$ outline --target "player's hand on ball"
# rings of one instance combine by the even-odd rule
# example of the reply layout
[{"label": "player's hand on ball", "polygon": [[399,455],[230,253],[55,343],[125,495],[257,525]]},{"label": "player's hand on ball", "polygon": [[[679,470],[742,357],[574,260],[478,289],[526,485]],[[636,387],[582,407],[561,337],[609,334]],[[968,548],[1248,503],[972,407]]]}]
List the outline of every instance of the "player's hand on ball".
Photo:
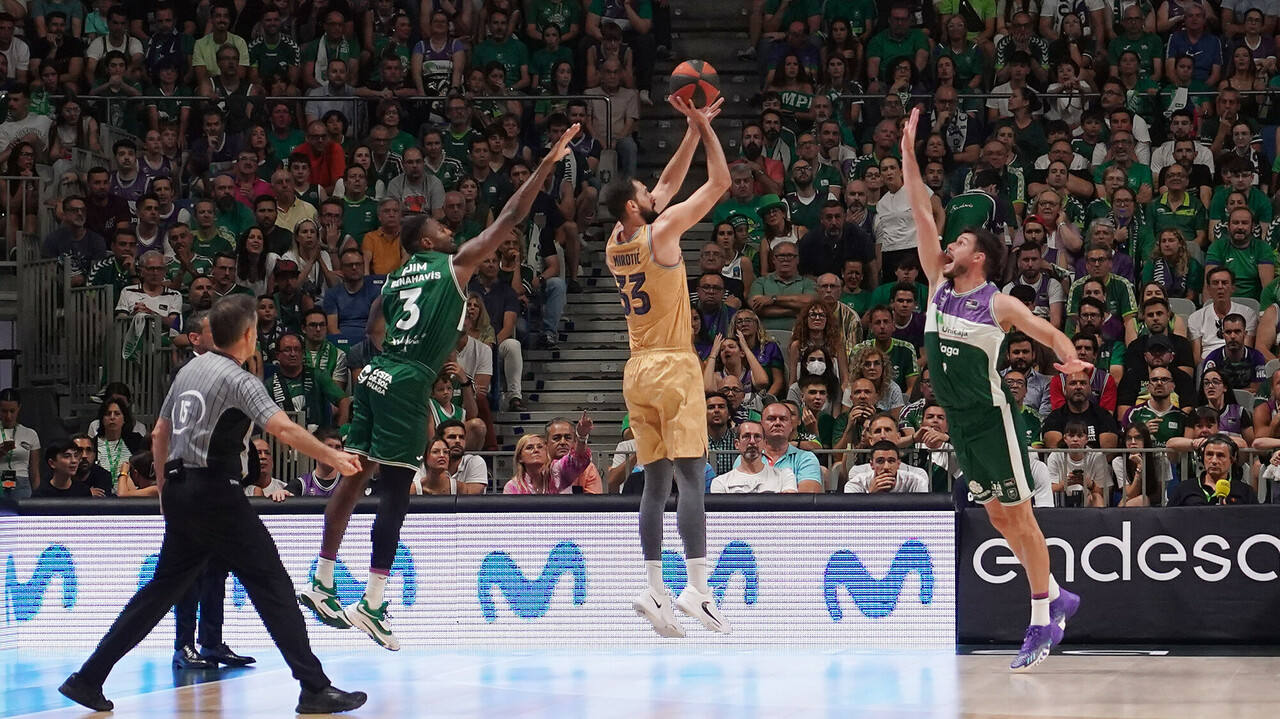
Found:
[{"label": "player's hand on ball", "polygon": [[584,409],[575,429],[576,436],[580,439],[586,438],[590,435],[594,425],[593,421],[587,411]]},{"label": "player's hand on ball", "polygon": [[360,473],[361,469],[361,465],[359,456],[344,451],[333,450],[333,457],[326,463],[335,467],[342,476],[353,476]]}]

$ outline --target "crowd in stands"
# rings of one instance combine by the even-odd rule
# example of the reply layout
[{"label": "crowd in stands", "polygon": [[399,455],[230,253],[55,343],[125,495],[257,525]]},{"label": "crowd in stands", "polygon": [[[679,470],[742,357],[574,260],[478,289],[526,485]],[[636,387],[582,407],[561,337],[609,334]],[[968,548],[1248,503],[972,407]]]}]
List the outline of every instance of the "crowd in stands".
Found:
[{"label": "crowd in stands", "polygon": [[[1280,231],[1273,219],[1280,178],[1276,157],[1277,14],[1264,0],[1086,0],[1073,4],[1015,0],[754,0],[747,9],[751,45],[739,54],[760,64],[756,117],[742,123],[728,191],[690,273],[691,341],[705,363],[710,491],[944,491],[965,486],[949,451],[946,413],[933,400],[924,353],[928,303],[898,146],[903,122],[914,106],[925,114],[917,153],[945,245],[970,226],[989,229],[1009,245],[1000,286],[1067,333],[1094,371],[1063,377],[1046,349],[1015,331],[998,366],[1033,448],[1062,449],[1031,460],[1042,503],[1103,506],[1221,501],[1199,477],[1232,475],[1230,501],[1258,501],[1259,478],[1280,474],[1280,461],[1237,450],[1280,448],[1277,359]],[[464,242],[484,228],[550,142],[576,121],[588,130],[536,201],[532,217],[479,270],[469,287],[463,335],[430,398],[434,430],[416,491],[468,493],[489,486],[471,452],[495,447],[492,411],[523,408],[523,347],[555,348],[567,293],[576,291],[584,234],[595,221],[601,152],[613,150],[621,177],[635,175],[640,107],[652,104],[654,58],[670,46],[667,4],[656,0],[404,4],[399,0],[173,5],[38,2],[0,14],[0,57],[7,60],[8,117],[0,126],[0,159],[18,176],[46,163],[58,172],[50,204],[61,225],[41,241],[44,256],[63,258],[76,285],[110,285],[121,317],[157,316],[177,353],[200,350],[201,313],[232,292],[258,296],[259,354],[250,364],[279,403],[325,433],[346,421],[352,380],[380,348],[385,328],[368,312],[385,276],[406,260],[397,236],[407,214],[430,214]],[[574,450],[574,425],[554,421],[544,434],[520,438],[510,493],[635,491],[637,471],[624,440],[604,478]],[[107,402],[93,448],[52,447],[35,467],[65,463],[46,488],[98,465],[97,493],[145,491],[130,459],[146,449],[132,433],[127,400]],[[331,467],[300,478],[262,478],[257,488],[271,497],[331,490]],[[135,135],[102,147],[100,124]],[[80,175],[76,153],[107,157]],[[1233,442],[1223,470],[1214,434]],[[610,104],[563,98],[579,92],[611,97]]]}]

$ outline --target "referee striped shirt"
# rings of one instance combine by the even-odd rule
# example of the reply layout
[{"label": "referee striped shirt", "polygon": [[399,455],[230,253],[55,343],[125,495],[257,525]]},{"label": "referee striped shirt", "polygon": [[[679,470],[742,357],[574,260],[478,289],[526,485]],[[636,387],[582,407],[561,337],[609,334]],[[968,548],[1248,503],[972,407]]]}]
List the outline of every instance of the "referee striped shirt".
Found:
[{"label": "referee striped shirt", "polygon": [[206,469],[237,481],[247,474],[249,465],[247,442],[254,425],[265,427],[270,418],[282,410],[271,399],[260,380],[245,370],[233,358],[212,350],[194,358],[180,370],[172,383],[159,415],[172,423],[170,459],[179,458],[188,469]]}]

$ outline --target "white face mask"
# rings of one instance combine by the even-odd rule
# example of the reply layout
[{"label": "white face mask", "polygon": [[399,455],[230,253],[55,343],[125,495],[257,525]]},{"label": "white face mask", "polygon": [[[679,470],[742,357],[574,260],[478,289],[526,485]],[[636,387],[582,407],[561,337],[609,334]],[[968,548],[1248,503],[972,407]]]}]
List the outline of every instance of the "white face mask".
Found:
[{"label": "white face mask", "polygon": [[805,367],[809,374],[820,375],[825,373],[827,366],[825,362],[820,360],[810,360],[806,363]]}]

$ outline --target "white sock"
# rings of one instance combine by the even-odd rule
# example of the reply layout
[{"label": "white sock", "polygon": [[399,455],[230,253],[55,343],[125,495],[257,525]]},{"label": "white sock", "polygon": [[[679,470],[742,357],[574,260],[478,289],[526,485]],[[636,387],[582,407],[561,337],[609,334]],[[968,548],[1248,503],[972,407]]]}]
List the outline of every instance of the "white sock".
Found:
[{"label": "white sock", "polygon": [[317,581],[326,586],[333,586],[334,582],[334,574],[335,560],[323,557],[318,557],[317,564],[314,576]]},{"label": "white sock", "polygon": [[1049,574],[1049,581],[1048,598],[1050,602],[1055,601],[1060,597],[1060,588],[1052,574]]},{"label": "white sock", "polygon": [[370,608],[375,609],[382,605],[384,591],[388,578],[387,574],[371,572],[364,596],[366,602]]},{"label": "white sock", "polygon": [[667,592],[663,578],[663,562],[660,560],[645,560],[645,566],[648,583],[651,590],[658,593],[665,593]]},{"label": "white sock", "polygon": [[706,557],[689,559],[687,561],[689,585],[701,594],[709,594],[710,590],[708,584],[708,569]]},{"label": "white sock", "polygon": [[1031,599],[1031,608],[1032,606],[1030,625],[1044,626],[1049,624],[1050,615],[1049,610],[1050,600],[1047,598]]}]

